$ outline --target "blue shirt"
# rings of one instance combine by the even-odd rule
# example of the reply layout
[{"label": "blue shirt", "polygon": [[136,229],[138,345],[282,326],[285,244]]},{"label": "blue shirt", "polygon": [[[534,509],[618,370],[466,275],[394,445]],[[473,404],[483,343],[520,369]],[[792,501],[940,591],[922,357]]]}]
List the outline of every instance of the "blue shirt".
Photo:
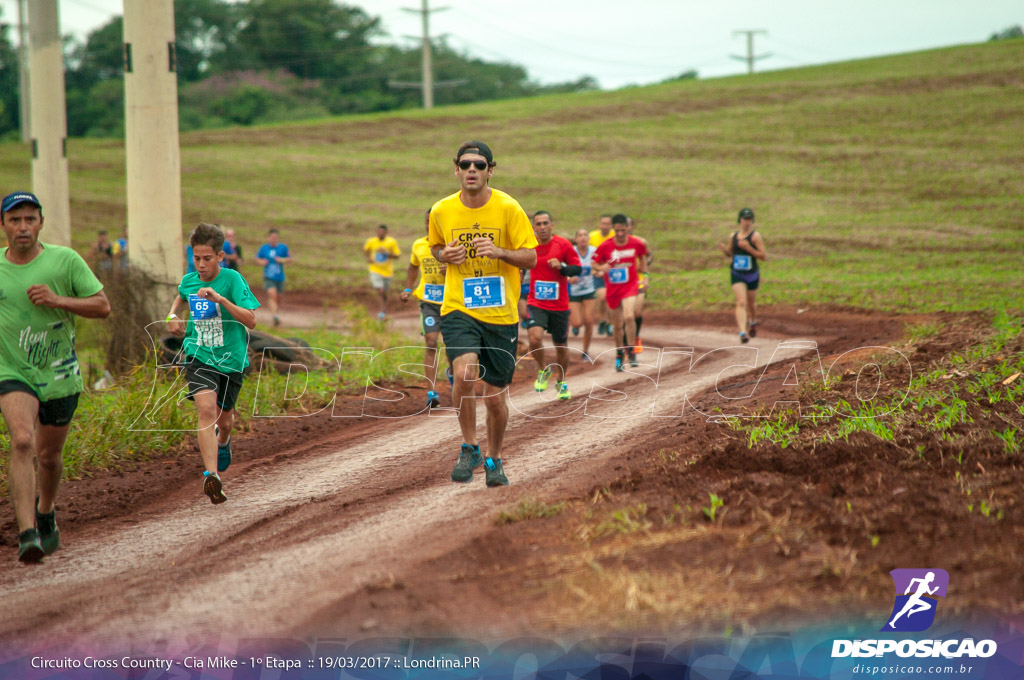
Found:
[{"label": "blue shirt", "polygon": [[257,258],[268,260],[268,264],[264,268],[264,279],[271,281],[285,281],[285,277],[283,265],[277,261],[280,258],[285,258],[290,257],[288,247],[284,244],[279,243],[276,247],[269,244],[263,244],[257,254]]}]

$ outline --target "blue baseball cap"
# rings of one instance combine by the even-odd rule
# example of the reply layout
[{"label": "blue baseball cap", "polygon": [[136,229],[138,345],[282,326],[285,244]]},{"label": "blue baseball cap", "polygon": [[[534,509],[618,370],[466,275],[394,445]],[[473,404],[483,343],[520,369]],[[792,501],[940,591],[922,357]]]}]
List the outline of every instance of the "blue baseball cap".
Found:
[{"label": "blue baseball cap", "polygon": [[21,191],[16,191],[5,196],[0,204],[0,213],[6,213],[18,206],[24,203],[32,204],[41,209],[41,203],[35,195],[29,192]]}]

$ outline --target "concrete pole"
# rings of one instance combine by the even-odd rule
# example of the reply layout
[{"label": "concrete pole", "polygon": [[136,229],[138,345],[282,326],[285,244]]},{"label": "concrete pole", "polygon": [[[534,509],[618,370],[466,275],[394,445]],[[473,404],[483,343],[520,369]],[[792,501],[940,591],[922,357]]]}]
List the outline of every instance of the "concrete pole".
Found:
[{"label": "concrete pole", "polygon": [[154,303],[154,311],[162,316],[170,302],[183,273],[183,254],[180,161],[173,0],[124,0],[125,82],[127,213],[130,263],[148,274],[161,288]]},{"label": "concrete pole", "polygon": [[25,0],[17,0],[18,5],[19,39],[19,115],[22,142],[31,142],[31,133],[29,95],[29,85],[27,25],[25,14]]},{"label": "concrete pole", "polygon": [[28,14],[30,49],[30,70],[33,75],[30,85],[30,103],[32,139],[32,188],[42,203],[45,225],[42,241],[56,245],[71,246],[71,238],[68,166],[66,155],[66,138],[67,134],[63,58],[59,27],[58,0],[28,0]]},{"label": "concrete pole", "polygon": [[432,57],[429,28],[429,17],[430,11],[428,5],[428,0],[422,0],[422,30],[423,34],[422,41],[422,85],[423,105],[424,109],[432,109],[434,104]]}]

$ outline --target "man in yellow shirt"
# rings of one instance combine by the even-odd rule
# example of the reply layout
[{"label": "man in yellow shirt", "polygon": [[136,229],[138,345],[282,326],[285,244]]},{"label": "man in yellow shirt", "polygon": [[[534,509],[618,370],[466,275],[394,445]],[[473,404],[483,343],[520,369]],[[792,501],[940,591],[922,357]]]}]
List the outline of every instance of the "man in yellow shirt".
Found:
[{"label": "man in yellow shirt", "polygon": [[[425,363],[428,378],[432,384],[436,377],[436,352],[441,320],[441,303],[443,299],[446,266],[438,262],[431,251],[427,236],[416,239],[412,246],[405,287],[400,296],[401,300],[406,303],[412,295],[418,299],[421,314],[422,332],[425,342]],[[440,406],[439,396],[435,390],[430,389],[427,396],[427,407],[434,408]],[[429,209],[425,217],[425,227],[429,233]],[[419,276],[419,284],[413,288]]]},{"label": "man in yellow shirt", "polygon": [[369,267],[371,286],[380,293],[381,304],[378,319],[383,321],[386,317],[386,301],[387,291],[394,273],[393,260],[400,256],[400,251],[397,241],[388,234],[388,225],[382,224],[377,227],[376,236],[368,239],[364,244],[363,248]]},{"label": "man in yellow shirt", "polygon": [[[464,442],[450,479],[457,482],[470,482],[474,469],[483,463],[487,487],[502,486],[509,483],[503,469],[501,451],[508,420],[507,388],[514,376],[518,335],[519,268],[531,269],[535,266],[537,241],[530,221],[518,202],[509,195],[488,185],[496,164],[490,149],[484,142],[472,141],[462,144],[453,159],[461,190],[435,203],[429,217],[428,242],[435,259],[447,266],[441,313],[441,331],[454,375],[453,397]],[[476,399],[476,382],[482,382],[482,397],[487,411],[487,458],[482,457],[476,434],[476,404],[464,405],[463,399]]]}]

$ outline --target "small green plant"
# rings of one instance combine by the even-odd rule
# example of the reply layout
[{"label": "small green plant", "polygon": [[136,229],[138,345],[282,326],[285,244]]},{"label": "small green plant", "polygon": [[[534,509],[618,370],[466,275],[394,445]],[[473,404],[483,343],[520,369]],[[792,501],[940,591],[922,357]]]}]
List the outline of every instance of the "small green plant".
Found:
[{"label": "small green plant", "polygon": [[1012,427],[1002,432],[996,431],[992,432],[1003,441],[1007,454],[1015,454],[1020,448],[1020,442],[1017,441],[1018,430]]},{"label": "small green plant", "polygon": [[766,421],[750,429],[748,436],[748,446],[752,447],[761,441],[768,441],[785,449],[793,443],[799,431],[799,423],[790,424],[781,419]]},{"label": "small green plant", "polygon": [[715,522],[717,509],[724,506],[724,500],[714,493],[709,493],[710,501],[710,506],[702,508],[703,513],[710,522]]},{"label": "small green plant", "polygon": [[499,526],[525,520],[553,517],[563,512],[566,506],[565,502],[546,503],[534,496],[527,496],[522,499],[510,510],[501,510],[494,522]]}]

